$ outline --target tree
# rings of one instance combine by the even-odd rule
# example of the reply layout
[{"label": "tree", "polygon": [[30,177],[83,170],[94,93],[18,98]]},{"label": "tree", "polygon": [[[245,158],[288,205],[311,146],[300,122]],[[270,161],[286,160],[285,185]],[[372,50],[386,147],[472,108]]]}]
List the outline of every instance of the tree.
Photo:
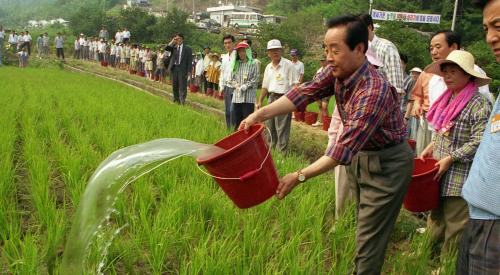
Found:
[{"label": "tree", "polygon": [[154,40],[154,26],[156,25],[157,21],[155,17],[149,14],[140,8],[130,8],[126,9],[122,9],[117,19],[118,27],[122,29],[127,28],[131,32],[133,41],[150,42]]},{"label": "tree", "polygon": [[84,5],[77,9],[77,10],[69,19],[70,23],[70,27],[74,34],[77,35],[81,33],[88,35],[97,35],[97,33],[100,29],[102,25],[106,24],[106,15],[102,9],[96,4],[90,5]]},{"label": "tree", "polygon": [[187,23],[188,14],[176,8],[174,8],[168,12],[166,16],[158,20],[157,24],[151,29],[154,35],[156,42],[169,42],[175,33],[179,32],[183,34],[187,42],[190,42],[192,32],[194,28],[193,24]]}]

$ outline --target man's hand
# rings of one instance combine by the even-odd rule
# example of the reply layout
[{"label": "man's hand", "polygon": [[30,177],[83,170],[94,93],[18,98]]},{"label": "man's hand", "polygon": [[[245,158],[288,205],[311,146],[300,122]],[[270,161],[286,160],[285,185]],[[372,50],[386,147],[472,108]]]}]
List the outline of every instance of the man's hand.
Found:
[{"label": "man's hand", "polygon": [[280,200],[284,198],[287,195],[300,183],[298,179],[298,175],[296,171],[285,176],[281,179],[278,187],[276,193],[276,197]]},{"label": "man's hand", "polygon": [[260,102],[256,102],[255,105],[256,110],[260,109],[262,107],[262,103]]},{"label": "man's hand", "polygon": [[420,102],[415,101],[414,104],[413,108],[412,113],[413,116],[419,118],[423,115],[423,108],[422,104],[418,103]]},{"label": "man's hand", "polygon": [[252,125],[262,122],[260,121],[262,120],[258,117],[257,112],[255,112],[251,114],[245,119],[241,122],[238,128],[238,130],[245,130],[247,133]]},{"label": "man's hand", "polygon": [[451,156],[448,156],[438,161],[435,166],[439,166],[439,169],[437,173],[434,178],[434,180],[439,181],[443,174],[447,172],[452,164],[453,164],[453,161]]}]

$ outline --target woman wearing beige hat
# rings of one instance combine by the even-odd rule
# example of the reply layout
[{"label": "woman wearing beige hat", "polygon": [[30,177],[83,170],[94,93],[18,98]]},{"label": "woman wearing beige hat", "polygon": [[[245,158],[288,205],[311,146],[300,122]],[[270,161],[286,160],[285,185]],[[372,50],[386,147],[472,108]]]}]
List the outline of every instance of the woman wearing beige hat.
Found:
[{"label": "woman wearing beige hat", "polygon": [[427,222],[431,237],[436,245],[444,240],[441,252],[449,252],[456,244],[469,218],[467,205],[461,196],[461,190],[470,170],[475,153],[479,145],[491,111],[491,106],[488,100],[478,92],[478,87],[489,84],[491,79],[474,71],[474,58],[470,52],[455,50],[450,53],[446,59],[437,61],[428,66],[424,71],[442,76],[448,88],[436,101],[431,107],[427,115],[428,122],[435,130],[436,134],[431,142],[421,154],[420,158],[432,157],[438,160],[439,169],[435,179],[439,180],[441,200],[439,208],[432,210]]}]

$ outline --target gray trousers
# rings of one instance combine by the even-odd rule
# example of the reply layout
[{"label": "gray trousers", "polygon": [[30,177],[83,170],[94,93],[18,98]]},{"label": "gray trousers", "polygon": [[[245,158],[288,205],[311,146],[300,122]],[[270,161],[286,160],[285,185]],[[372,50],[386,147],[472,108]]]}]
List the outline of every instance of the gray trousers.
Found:
[{"label": "gray trousers", "polygon": [[[271,132],[272,144],[271,144],[273,148],[277,147],[282,153],[287,154],[291,127],[291,118],[292,116],[290,112],[289,114],[281,115],[268,120],[267,124]],[[270,93],[268,100],[269,104],[275,101],[280,98],[280,95]]]},{"label": "gray trousers", "polygon": [[174,98],[174,102],[182,104],[185,104],[185,102],[187,94],[187,73],[177,68],[177,66],[173,66],[175,67],[172,70],[172,86]]},{"label": "gray trousers", "polygon": [[347,204],[353,200],[353,195],[351,189],[349,185],[347,176],[346,167],[342,165],[338,165],[334,170],[335,178],[335,219],[338,220],[344,212]]},{"label": "gray trousers", "polygon": [[406,141],[395,146],[377,151],[360,151],[353,159],[350,165],[346,167],[349,184],[353,192],[357,207],[356,254],[355,259],[356,271],[358,275],[369,274],[380,274],[389,238],[392,232],[411,178],[413,167],[413,152]]},{"label": "gray trousers", "polygon": [[224,95],[225,115],[226,125],[228,129],[233,129],[234,127],[234,121],[231,120],[234,118],[232,101],[233,91],[234,93],[234,88],[226,87],[225,86],[223,91]]},{"label": "gray trousers", "polygon": [[428,127],[428,123],[426,118],[424,118],[426,114],[426,113],[419,119],[417,119],[417,124],[418,124],[417,128],[416,141],[416,152],[417,156],[419,156],[432,140],[432,132]]}]

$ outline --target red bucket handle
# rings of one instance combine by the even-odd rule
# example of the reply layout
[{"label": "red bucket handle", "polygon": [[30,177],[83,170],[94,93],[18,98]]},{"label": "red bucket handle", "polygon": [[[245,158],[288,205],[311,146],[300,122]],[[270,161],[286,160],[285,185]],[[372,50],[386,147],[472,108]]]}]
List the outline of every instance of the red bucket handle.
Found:
[{"label": "red bucket handle", "polygon": [[[220,177],[212,175],[201,169],[200,165],[197,165],[198,169],[204,174],[213,178],[224,180],[239,180],[243,182],[251,178],[261,171],[270,154],[271,150],[271,146],[270,145],[267,153],[259,168],[247,172],[238,178],[234,178]],[[271,145],[272,143],[272,136],[271,132],[268,127],[265,127],[269,134],[271,141]]]}]

